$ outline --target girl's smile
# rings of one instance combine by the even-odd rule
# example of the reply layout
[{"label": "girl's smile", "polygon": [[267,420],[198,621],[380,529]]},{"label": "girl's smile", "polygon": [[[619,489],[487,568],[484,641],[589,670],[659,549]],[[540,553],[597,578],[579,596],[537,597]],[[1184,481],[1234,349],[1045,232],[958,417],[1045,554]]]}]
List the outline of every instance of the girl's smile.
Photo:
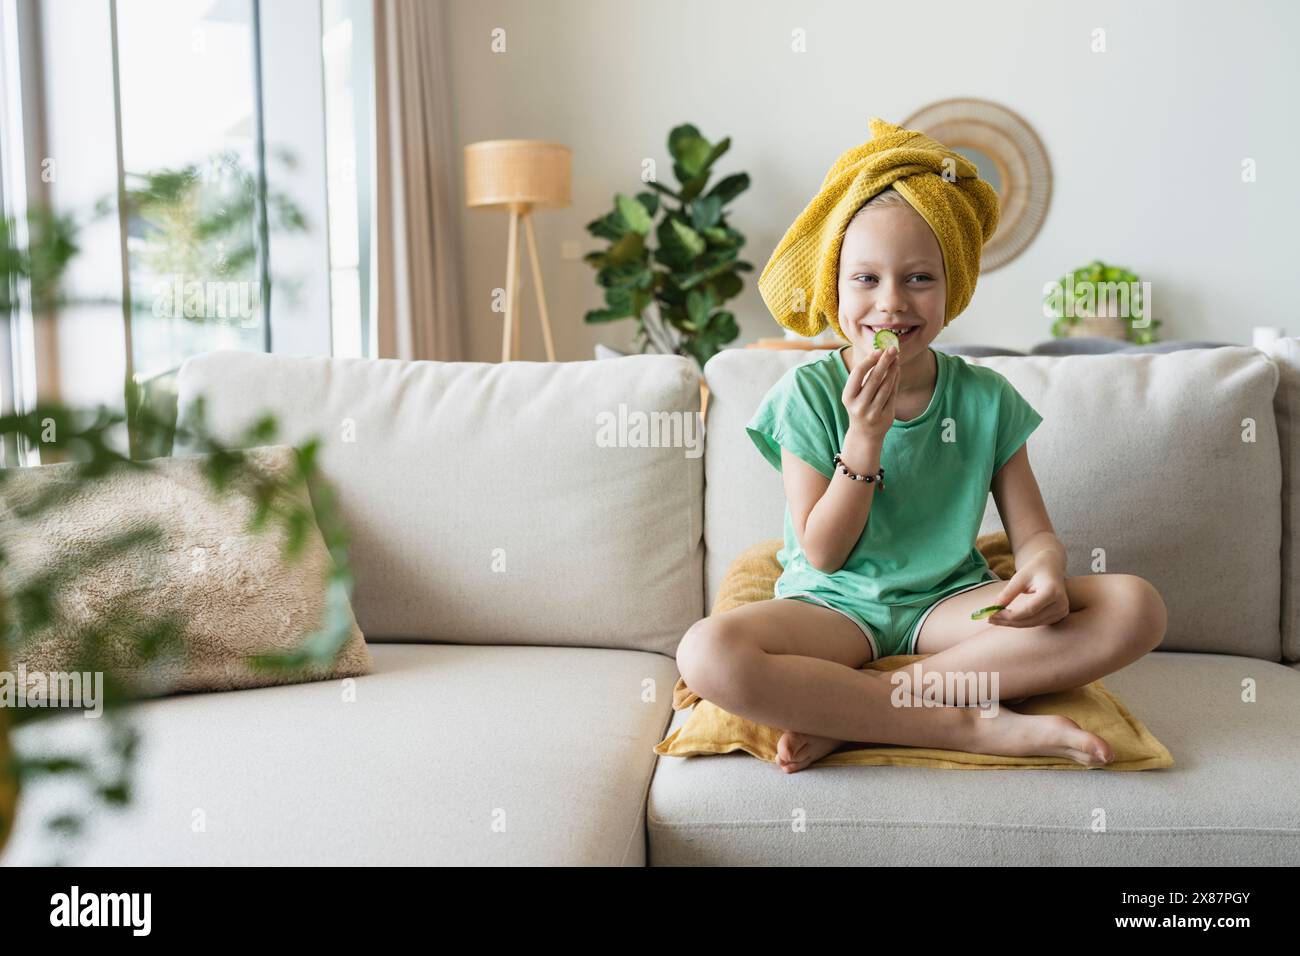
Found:
[{"label": "girl's smile", "polygon": [[915,336],[915,332],[921,328],[922,323],[903,324],[899,323],[893,323],[869,324],[863,321],[860,325],[870,337],[884,328],[894,332],[898,336],[900,348],[905,343]]}]

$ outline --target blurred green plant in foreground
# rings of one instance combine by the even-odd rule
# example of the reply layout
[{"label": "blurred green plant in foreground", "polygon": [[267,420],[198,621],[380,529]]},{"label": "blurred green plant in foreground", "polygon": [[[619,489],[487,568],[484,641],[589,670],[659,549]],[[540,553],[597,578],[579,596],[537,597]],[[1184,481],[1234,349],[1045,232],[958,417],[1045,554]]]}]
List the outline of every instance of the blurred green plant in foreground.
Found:
[{"label": "blurred green plant in foreground", "polygon": [[[331,558],[326,584],[326,610],[321,626],[291,652],[249,658],[251,667],[296,673],[330,666],[351,635],[350,604],[353,580],[347,553],[347,537],[317,463],[319,442],[315,437],[298,446],[294,473],[278,480],[250,468],[241,449],[276,443],[277,423],[273,414],[265,414],[230,446],[219,441],[208,431],[202,396],[197,397],[183,425],[176,424],[175,407],[149,399],[138,382],[126,380],[123,412],[100,405],[91,411],[48,402],[24,411],[0,416],[0,441],[6,449],[39,449],[44,457],[76,461],[75,480],[13,521],[29,518],[113,473],[154,468],[148,459],[171,450],[177,441],[204,458],[204,472],[215,493],[251,488],[255,503],[250,532],[283,525],[285,559],[296,561],[312,523],[319,527]],[[118,808],[131,802],[133,767],[139,739],[126,706],[134,698],[129,679],[116,671],[101,652],[107,641],[128,640],[141,666],[184,645],[184,608],[152,619],[128,599],[76,633],[76,653],[68,669],[104,673],[103,753],[28,752],[15,744],[10,729],[68,714],[63,708],[0,708],[0,849],[10,834],[13,818],[12,795],[60,778],[84,781],[90,800]],[[65,301],[59,294],[61,276],[77,252],[78,227],[72,217],[34,209],[22,220],[0,219],[0,309],[11,315],[19,308],[30,308],[34,319],[46,319]],[[147,549],[158,542],[161,529],[147,524],[47,567],[9,593],[0,586],[0,668],[19,658],[24,644],[61,620],[56,595],[86,569],[118,559],[132,549]],[[64,812],[46,821],[48,831],[66,851],[85,827],[85,807]],[[126,429],[129,447],[123,452],[113,438]],[[0,496],[12,469],[0,467]],[[306,486],[310,509],[302,504],[301,487]],[[0,551],[0,569],[7,557]]]}]

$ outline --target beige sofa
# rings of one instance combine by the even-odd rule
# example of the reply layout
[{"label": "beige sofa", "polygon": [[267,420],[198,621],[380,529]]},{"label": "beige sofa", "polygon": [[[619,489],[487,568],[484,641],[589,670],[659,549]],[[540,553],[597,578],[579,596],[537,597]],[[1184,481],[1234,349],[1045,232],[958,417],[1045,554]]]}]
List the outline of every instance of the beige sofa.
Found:
[{"label": "beige sofa", "polygon": [[[281,418],[284,440],[325,439],[321,462],[352,533],[356,618],[373,647],[374,673],[358,680],[352,703],[333,682],[162,699],[133,708],[143,736],[136,801],[126,813],[99,815],[71,857],[72,863],[561,864],[638,865],[801,864],[1300,864],[1300,637],[1295,556],[1300,529],[1300,338],[1263,353],[1247,347],[1158,354],[966,359],[1001,371],[1045,417],[1028,449],[1073,575],[1105,570],[1139,573],[1159,586],[1170,612],[1162,649],[1104,681],[1174,753],[1172,769],[1138,773],[815,767],[791,776],[743,753],[687,759],[656,757],[651,748],[688,715],[671,711],[676,641],[711,605],[729,560],[756,540],[780,536],[783,496],[779,476],[759,456],[742,428],[767,387],[808,353],[728,349],[708,363],[708,437],[702,456],[695,431],[699,376],[688,358],[649,355],[571,363],[411,363],[216,352],[188,360],[178,377],[182,417],[205,394],[212,426],[229,438],[264,410]],[[39,821],[60,804],[55,788],[29,795],[5,863],[42,862],[50,853]],[[96,732],[95,722],[72,716],[22,731],[76,741]],[[1000,528],[991,497],[983,531]]]}]

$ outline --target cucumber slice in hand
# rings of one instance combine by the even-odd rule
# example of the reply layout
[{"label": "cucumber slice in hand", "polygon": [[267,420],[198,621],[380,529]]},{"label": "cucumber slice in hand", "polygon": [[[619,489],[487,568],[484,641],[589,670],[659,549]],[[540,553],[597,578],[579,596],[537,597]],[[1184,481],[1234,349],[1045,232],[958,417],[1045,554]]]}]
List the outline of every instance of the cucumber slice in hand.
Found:
[{"label": "cucumber slice in hand", "polygon": [[899,345],[899,338],[897,334],[890,330],[886,329],[881,329],[874,334],[873,341],[873,348],[883,351],[887,350],[891,345],[897,348]]},{"label": "cucumber slice in hand", "polygon": [[980,620],[988,617],[996,612],[1005,608],[1004,605],[995,604],[975,611],[970,616],[972,620]]}]

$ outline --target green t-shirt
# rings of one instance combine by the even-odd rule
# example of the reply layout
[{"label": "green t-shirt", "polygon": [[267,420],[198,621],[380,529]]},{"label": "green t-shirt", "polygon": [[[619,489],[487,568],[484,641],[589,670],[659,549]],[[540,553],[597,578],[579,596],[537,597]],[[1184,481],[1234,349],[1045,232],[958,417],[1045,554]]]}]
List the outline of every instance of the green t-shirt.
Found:
[{"label": "green t-shirt", "polygon": [[[885,488],[876,489],[864,531],[841,568],[829,576],[808,563],[796,535],[787,501],[784,518],[784,546],[777,556],[784,569],[778,585],[781,594],[807,591],[856,603],[864,600],[891,606],[924,604],[941,592],[990,578],[989,566],[975,545],[995,473],[1021,446],[1043,419],[1000,373],[930,348],[937,360],[936,388],[927,409],[915,419],[894,422],[882,443],[881,464],[885,471]],[[789,450],[828,478],[833,478],[833,456],[841,450],[850,422],[841,397],[849,375],[842,356],[846,346],[788,370],[770,390],[745,428],[763,456],[780,471],[782,447]]]}]

